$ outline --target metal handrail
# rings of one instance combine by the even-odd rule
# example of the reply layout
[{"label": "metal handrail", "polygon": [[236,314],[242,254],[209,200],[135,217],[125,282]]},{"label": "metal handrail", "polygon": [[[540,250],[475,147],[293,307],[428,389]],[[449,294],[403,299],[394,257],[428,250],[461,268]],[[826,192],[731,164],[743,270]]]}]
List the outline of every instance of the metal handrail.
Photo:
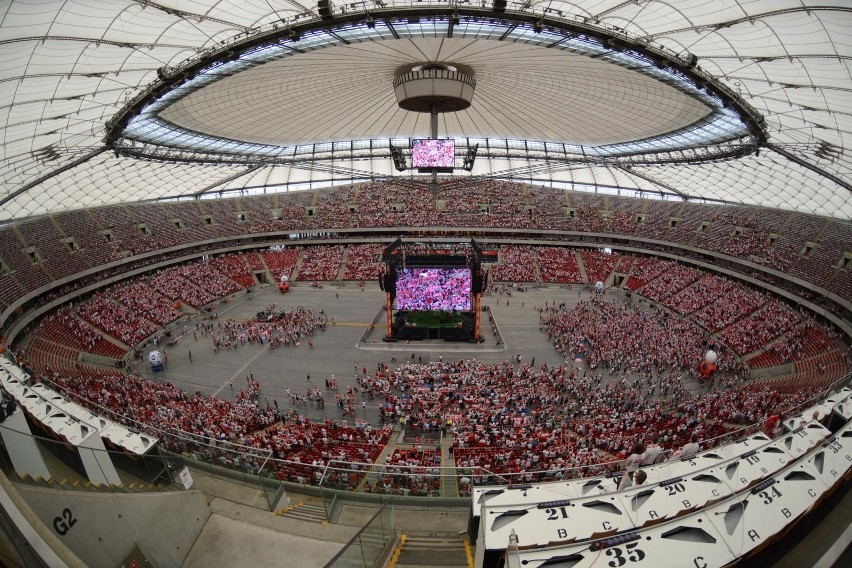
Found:
[{"label": "metal handrail", "polygon": [[[512,479],[532,475],[538,477],[545,475],[549,477],[561,473],[566,477],[583,477],[585,472],[596,471],[600,472],[613,471],[624,461],[620,459],[580,466],[523,472],[495,473],[479,466],[411,466],[399,464],[379,464],[371,462],[350,462],[333,459],[322,465],[322,474],[316,485],[323,486],[328,481],[330,472],[357,472],[363,474],[371,473],[408,476],[423,475],[423,470],[438,470],[439,477],[453,477],[457,479],[470,475],[473,486],[477,478],[483,478],[511,483]],[[158,429],[118,414],[113,411],[77,395],[65,391],[50,380],[45,380],[61,393],[79,400],[87,406],[114,417],[124,424],[131,423],[166,438],[207,448],[216,453],[224,452],[250,458],[264,458],[263,465],[258,468],[258,473],[262,472],[267,466],[273,464],[277,467],[317,468],[318,466],[304,462],[272,458],[272,450],[247,446],[226,441],[204,442],[202,436],[189,432]],[[849,373],[787,411],[788,413],[803,409],[832,392],[852,382],[852,373]],[[740,439],[760,429],[759,422],[702,441],[703,446],[709,448],[722,441]]]}]

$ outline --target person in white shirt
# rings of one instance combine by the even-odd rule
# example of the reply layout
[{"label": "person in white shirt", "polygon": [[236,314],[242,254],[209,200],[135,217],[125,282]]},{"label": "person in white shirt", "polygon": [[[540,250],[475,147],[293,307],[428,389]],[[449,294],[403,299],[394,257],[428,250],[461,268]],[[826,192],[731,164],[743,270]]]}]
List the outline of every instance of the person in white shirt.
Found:
[{"label": "person in white shirt", "polygon": [[700,450],[700,446],[698,443],[698,438],[697,434],[693,433],[690,438],[690,442],[686,444],[679,450],[673,454],[671,459],[681,459],[690,457],[696,454]]},{"label": "person in white shirt", "polygon": [[647,473],[640,469],[625,475],[619,487],[619,490],[630,488],[630,487],[642,485],[647,479]]},{"label": "person in white shirt", "polygon": [[643,448],[642,444],[638,443],[633,446],[632,453],[626,460],[625,472],[624,473],[619,484],[618,489],[621,490],[631,485],[631,474],[639,468],[642,464]]},{"label": "person in white shirt", "polygon": [[659,463],[665,459],[662,448],[658,445],[656,437],[652,442],[645,450],[642,455],[642,460],[641,465],[644,466]]}]

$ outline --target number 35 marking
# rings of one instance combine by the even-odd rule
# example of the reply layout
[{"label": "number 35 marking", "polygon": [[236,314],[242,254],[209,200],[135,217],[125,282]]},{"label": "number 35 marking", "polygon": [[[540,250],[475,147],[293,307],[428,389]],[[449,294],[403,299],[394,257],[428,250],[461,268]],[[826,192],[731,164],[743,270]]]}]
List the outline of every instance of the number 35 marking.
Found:
[{"label": "number 35 marking", "polygon": [[611,547],[606,549],[606,555],[614,557],[608,564],[611,568],[617,568],[626,564],[628,560],[631,562],[637,563],[645,558],[645,553],[641,550],[637,548],[638,543],[631,543],[625,546],[627,555],[625,559],[625,552],[619,547]]}]

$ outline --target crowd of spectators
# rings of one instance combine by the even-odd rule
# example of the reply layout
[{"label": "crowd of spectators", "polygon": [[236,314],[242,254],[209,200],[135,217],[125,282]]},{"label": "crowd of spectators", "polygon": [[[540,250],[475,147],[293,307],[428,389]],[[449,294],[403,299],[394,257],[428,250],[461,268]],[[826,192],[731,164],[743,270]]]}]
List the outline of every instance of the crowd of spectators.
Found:
[{"label": "crowd of spectators", "polygon": [[632,234],[636,229],[635,215],[627,212],[620,211],[604,212],[598,208],[585,206],[578,206],[575,211],[575,216],[572,230],[587,232]]},{"label": "crowd of spectators", "polygon": [[801,320],[802,316],[785,303],[775,299],[771,299],[764,304],[762,308],[723,330],[719,334],[719,338],[736,352],[743,355],[765,346],[778,337],[794,328]]},{"label": "crowd of spectators", "polygon": [[[591,273],[604,280],[612,270],[633,270],[629,283],[642,295],[682,315],[691,314],[691,319],[712,333],[718,333],[722,344],[742,355],[763,351],[753,360],[756,367],[767,367],[791,361],[803,350],[803,337],[793,332],[802,320],[802,315],[780,301],[771,301],[764,295],[720,276],[709,275],[668,260],[555,247],[504,246],[500,263],[494,266],[489,290],[492,294],[502,279],[534,280],[536,257],[540,265],[542,280],[578,282],[582,280],[577,259],[578,251]],[[288,272],[295,264],[301,249],[278,249],[222,257],[170,268],[130,284],[114,286],[96,297],[95,308],[84,302],[80,316],[123,342],[130,344],[154,331],[149,322],[164,327],[182,315],[177,302],[182,301],[197,308],[210,304],[223,295],[240,290],[240,285],[232,279],[242,274],[250,277],[250,267],[269,265],[272,271]],[[340,265],[345,257],[348,277],[362,276],[380,264],[374,262],[383,245],[362,245],[309,247],[304,254],[308,262],[307,279],[315,272],[324,274],[339,273]],[[285,341],[300,340],[285,333],[275,334],[268,331],[261,335],[276,345]],[[827,350],[816,340],[810,354],[820,354]],[[233,339],[220,341],[217,348],[239,344]],[[137,331],[127,321],[143,321]],[[110,310],[111,304],[118,306],[115,315]],[[192,283],[204,280],[204,287]],[[455,253],[467,252],[463,247]],[[769,346],[776,339],[777,345]]]},{"label": "crowd of spectators", "polygon": [[839,334],[824,326],[817,325],[812,319],[807,318],[805,322],[768,347],[767,351],[773,353],[778,360],[778,364],[791,362],[808,357],[812,357],[821,353],[837,349],[843,349]]},{"label": "crowd of spectators", "polygon": [[303,249],[302,256],[302,264],[298,271],[298,281],[331,281],[336,280],[343,258],[344,248],[340,246],[331,245],[329,246],[316,246]]},{"label": "crowd of spectators", "polygon": [[[195,308],[199,308],[207,305],[219,298],[235,293],[244,287],[218,270],[210,260],[202,260],[169,268],[161,271],[151,278],[150,283],[151,287],[161,294],[172,300],[179,300]],[[240,258],[239,262],[247,268],[245,261]]]},{"label": "crowd of spectators", "polygon": [[[763,349],[783,363],[836,347],[836,339],[787,305],[748,288],[665,260],[581,251],[589,282],[605,281],[613,269],[633,270],[626,286],[680,314],[690,314],[704,329],[666,312],[600,301],[582,302],[575,307],[549,306],[541,309],[541,326],[565,358],[564,365],[536,367],[518,362],[491,364],[463,361],[400,365],[396,370],[382,369],[363,379],[369,393],[381,399],[383,417],[419,427],[442,428],[451,433],[458,466],[559,478],[558,468],[587,466],[627,456],[630,448],[658,434],[663,448],[679,447],[697,434],[700,440],[725,433],[732,425],[757,422],[768,407],[792,405],[810,393],[803,389],[786,398],[770,387],[744,384],[747,370],[729,351],[744,354]],[[287,479],[311,484],[312,466],[335,460],[372,462],[389,436],[387,428],[314,421],[261,404],[260,384],[249,382],[233,402],[182,392],[174,386],[114,372],[84,370],[77,374],[49,374],[62,388],[109,408],[130,422],[165,431],[183,430],[202,443],[233,442],[307,465],[286,470]],[[281,221],[257,220],[269,229],[297,228],[447,225],[451,226],[528,227],[632,234],[635,230],[634,214],[623,210],[602,214],[604,200],[591,205],[579,200],[572,217],[565,213],[562,193],[498,182],[459,182],[446,192],[444,210],[424,185],[380,181],[358,187],[316,192],[291,203],[290,196],[281,196]],[[176,266],[149,278],[102,292],[74,308],[64,308],[39,324],[80,350],[110,350],[105,333],[132,347],[181,315],[175,300],[198,308],[253,284],[252,271],[268,266],[277,280],[295,267],[301,249],[266,250],[252,261],[238,254]],[[675,228],[665,226],[666,219],[652,220],[662,236],[787,270],[797,261],[798,250],[792,243],[819,234],[828,221],[793,226],[779,245],[766,239],[767,228],[754,218],[726,215],[721,208],[709,207]],[[491,280],[506,282],[535,282],[537,264],[544,282],[582,282],[575,250],[565,248],[504,246]],[[294,344],[324,326],[324,314],[297,310],[276,321],[217,322],[204,329],[219,350],[252,341]],[[379,245],[305,247],[299,280],[334,280],[347,250],[345,278],[370,279]],[[696,365],[710,347],[721,352],[719,379],[728,388],[697,395],[683,387],[682,376],[697,376]],[[180,231],[164,236],[134,237],[132,229],[119,232],[110,250],[141,252],[179,244]],[[423,479],[406,489],[415,493],[430,489],[435,456],[424,451],[391,456],[392,465],[423,466]],[[8,274],[0,276],[5,303],[26,289]],[[364,478],[340,474],[333,477],[344,488],[354,489]],[[211,235],[238,230],[239,224],[213,225],[206,229]],[[384,478],[372,490],[398,490],[395,479]],[[695,231],[695,221],[706,218],[712,223],[703,237]],[[126,222],[119,214],[105,217],[109,226]],[[206,456],[210,446],[180,447]],[[217,217],[229,212],[227,200],[212,212]],[[153,256],[131,265],[138,266],[169,258]],[[585,372],[571,364],[576,358],[589,364]],[[683,213],[692,206],[676,204],[671,213]],[[232,468],[246,465],[219,454]],[[304,212],[316,200],[317,216]]]},{"label": "crowd of spectators", "polygon": [[299,345],[301,341],[326,329],[327,317],[324,311],[301,307],[279,309],[273,303],[262,312],[263,316],[247,322],[230,319],[206,322],[199,328],[202,336],[210,335],[214,352],[226,349],[236,349],[243,345],[255,343],[268,344],[271,350],[281,345]]},{"label": "crowd of spectators", "polygon": [[[721,349],[721,345],[714,345],[704,331],[690,321],[678,318],[663,311],[643,308],[635,305],[621,305],[615,302],[594,299],[587,302],[581,302],[571,309],[566,309],[562,306],[548,306],[541,311],[540,326],[554,343],[557,350],[569,359],[581,358],[593,369],[608,369],[610,373],[639,373],[649,377],[671,378],[684,372],[697,376],[697,366],[709,348]],[[721,372],[731,371],[733,381],[743,378],[744,370],[732,357],[720,362]]]},{"label": "crowd of spectators", "polygon": [[255,285],[253,276],[248,264],[247,258],[252,254],[234,253],[215,257],[211,260],[211,264],[223,274],[244,288],[249,288]]},{"label": "crowd of spectators", "polygon": [[346,266],[344,277],[345,280],[367,281],[375,280],[382,270],[384,266],[381,262],[377,262],[377,259],[382,253],[384,246],[379,244],[370,244],[366,245],[352,245],[347,247]]},{"label": "crowd of spectators", "polygon": [[76,308],[78,315],[89,323],[128,346],[135,346],[156,332],[157,327],[153,324],[112,299],[104,293],[99,293]]},{"label": "crowd of spectators", "polygon": [[[201,240],[261,232],[385,226],[467,226],[611,233],[653,237],[699,247],[759,263],[786,272],[791,270],[816,284],[839,292],[849,279],[825,279],[849,245],[848,230],[831,220],[789,212],[738,210],[723,206],[709,206],[586,194],[491,180],[447,179],[434,195],[425,183],[391,180],[344,187],[281,194],[273,199],[268,196],[198,203],[152,204],[99,208],[85,218],[73,212],[54,215],[52,220],[68,235],[75,237],[84,254],[96,263],[189,244]],[[32,236],[32,242],[49,262],[32,264],[17,245],[0,251],[0,256],[12,270],[0,277],[0,302],[10,304],[16,296],[46,282],[52,274],[51,267],[77,266],[82,271],[87,265],[60,257],[76,253],[46,241],[54,238],[44,220],[33,220],[23,225],[19,233]],[[806,242],[818,243],[817,252],[833,251],[825,258],[800,256]],[[16,233],[0,241],[19,242]],[[249,211],[246,222],[237,222],[237,214],[245,215]],[[108,250],[108,255],[94,253],[97,248]]]},{"label": "crowd of spectators", "polygon": [[40,321],[36,330],[35,334],[45,340],[86,352],[111,357],[120,357],[126,352],[121,347],[105,339],[102,333],[79,320],[74,313],[70,306],[66,305]]},{"label": "crowd of spectators", "polygon": [[591,285],[600,282],[605,283],[619,261],[620,256],[618,253],[614,253],[601,250],[593,250],[581,249],[580,253],[584,266],[588,281]]},{"label": "crowd of spectators", "polygon": [[728,255],[740,258],[748,258],[753,256],[765,258],[771,249],[766,234],[751,228],[740,228],[732,235],[717,245],[716,250]]},{"label": "crowd of spectators", "polygon": [[723,277],[710,274],[706,274],[697,281],[679,292],[668,297],[662,304],[681,315],[686,315],[706,306],[727,293],[734,284]]},{"label": "crowd of spectators", "polygon": [[[767,408],[792,407],[814,392],[803,388],[784,396],[771,387],[745,383],[745,369],[719,345],[714,345],[697,326],[661,311],[596,299],[573,306],[551,305],[541,307],[541,327],[565,358],[564,364],[536,366],[517,360],[492,363],[463,360],[426,363],[406,362],[393,369],[383,364],[372,374],[358,374],[362,396],[379,400],[385,424],[400,422],[423,431],[443,430],[452,436],[456,467],[475,478],[485,471],[523,481],[585,476],[619,469],[632,448],[657,439],[664,450],[679,448],[694,438],[704,441],[724,434],[739,425],[762,421]],[[54,372],[42,376],[66,390],[114,412],[128,424],[149,430],[181,435],[165,441],[171,448],[228,467],[257,472],[263,451],[287,462],[280,464],[279,478],[300,483],[318,483],[320,467],[337,461],[362,463],[350,471],[336,470],[324,481],[338,488],[402,494],[427,494],[437,489],[439,454],[421,446],[392,454],[378,478],[365,477],[390,436],[389,428],[329,421],[314,422],[294,411],[284,412],[264,399],[260,383],[251,376],[232,402],[185,392],[170,384],[148,381],[135,375],[86,369],[76,373]],[[201,333],[221,342],[265,341],[275,334],[290,334],[291,340],[308,335],[324,325],[324,313],[302,308],[281,311],[271,304],[252,322],[223,321],[202,323]],[[682,377],[696,375],[696,366],[709,346],[721,352],[719,376],[721,388],[698,394],[685,388]],[[242,455],[215,448],[223,441],[241,446]],[[469,484],[462,483],[461,493],[469,492]]]},{"label": "crowd of spectators", "polygon": [[211,303],[217,298],[203,288],[191,284],[181,277],[177,268],[169,268],[158,273],[150,279],[150,284],[153,289],[164,296],[172,300],[179,300],[197,309]]},{"label": "crowd of spectators", "polygon": [[582,278],[574,249],[555,247],[538,247],[537,252],[542,282],[566,283],[570,284],[583,282]]},{"label": "crowd of spectators", "polygon": [[[65,392],[111,412],[125,424],[153,434],[174,451],[185,452],[199,459],[206,459],[219,465],[256,473],[262,459],[252,459],[268,453],[276,459],[288,460],[291,464],[281,466],[290,481],[308,483],[314,481],[309,476],[318,469],[293,467],[293,463],[317,466],[336,460],[372,463],[376,458],[391,434],[388,428],[375,428],[363,423],[353,426],[328,420],[317,423],[295,412],[283,413],[269,404],[261,402],[260,383],[249,379],[233,401],[198,393],[190,394],[169,383],[151,381],[135,375],[89,369],[72,376],[55,372],[41,378]],[[226,451],[231,444],[235,452]]]},{"label": "crowd of spectators", "polygon": [[[438,200],[443,201],[446,211],[470,215],[478,215],[486,224],[489,217],[500,217],[519,214],[522,201],[523,188],[510,182],[491,180],[474,180],[460,179],[452,183],[442,187],[438,195]],[[539,201],[531,199],[532,203],[537,205]]]},{"label": "crowd of spectators", "polygon": [[623,274],[627,274],[631,272],[635,261],[638,257],[632,255],[620,254],[616,263],[612,271]]},{"label": "crowd of spectators", "polygon": [[259,252],[251,252],[243,254],[249,269],[254,272],[263,271],[267,269],[261,256]]},{"label": "crowd of spectators", "polygon": [[532,282],[536,280],[536,259],[535,250],[530,247],[524,247],[507,245],[501,247],[500,258],[500,263],[492,266],[492,278],[495,281],[508,282]]},{"label": "crowd of spectators", "polygon": [[364,228],[381,227],[404,227],[440,225],[441,216],[437,210],[435,197],[425,184],[394,180],[387,180],[360,185],[357,191],[355,212],[350,217],[352,226]]},{"label": "crowd of spectators", "polygon": [[174,273],[182,277],[190,283],[203,289],[208,291],[217,298],[221,298],[239,291],[242,287],[233,280],[228,277],[217,270],[209,259],[184,264],[177,266],[172,269]]},{"label": "crowd of spectators", "polygon": [[667,261],[660,261],[666,264],[665,271],[656,278],[643,286],[639,291],[639,293],[649,299],[657,302],[661,302],[680,291],[699,279],[704,274],[699,270],[681,265],[675,262]]},{"label": "crowd of spectators", "polygon": [[794,405],[809,394],[804,391],[793,397],[783,397],[771,389],[738,386],[697,395],[687,391],[675,376],[666,392],[653,390],[657,385],[641,378],[603,382],[603,374],[582,372],[571,364],[535,367],[525,363],[504,362],[495,364],[465,360],[422,364],[407,362],[396,369],[377,372],[375,377],[380,385],[386,379],[392,388],[385,405],[391,417],[410,425],[444,429],[452,434],[456,466],[462,469],[484,468],[487,472],[520,474],[520,482],[571,475],[555,470],[565,468],[583,468],[572,475],[588,475],[602,471],[588,466],[608,462],[614,467],[636,443],[646,444],[656,437],[664,449],[680,448],[695,434],[703,441],[724,434],[735,424],[751,424],[764,417],[765,403]]},{"label": "crowd of spectators", "polygon": [[115,300],[119,302],[132,311],[139,314],[146,319],[162,327],[181,317],[182,313],[171,301],[159,294],[149,286],[149,278],[142,278],[133,283],[114,287],[109,292]]},{"label": "crowd of spectators", "polygon": [[292,271],[296,264],[299,254],[299,249],[287,248],[276,248],[265,250],[261,253],[263,259],[273,276],[276,282],[280,282],[283,277],[290,278]]},{"label": "crowd of spectators", "polygon": [[724,300],[711,303],[693,313],[691,318],[705,328],[714,333],[720,331],[740,319],[752,313],[766,303],[767,299],[760,293],[744,286],[733,286],[724,297]]},{"label": "crowd of spectators", "polygon": [[650,257],[639,257],[634,262],[632,272],[624,288],[634,292],[656,278],[666,271],[671,261]]}]

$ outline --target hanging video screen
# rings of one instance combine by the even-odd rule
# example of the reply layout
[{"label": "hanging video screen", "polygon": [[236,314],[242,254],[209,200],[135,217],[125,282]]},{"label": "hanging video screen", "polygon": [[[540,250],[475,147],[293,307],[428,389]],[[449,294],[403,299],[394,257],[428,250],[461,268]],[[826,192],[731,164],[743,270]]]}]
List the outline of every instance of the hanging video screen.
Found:
[{"label": "hanging video screen", "polygon": [[455,151],[453,139],[414,139],[412,143],[412,167],[426,169],[430,168],[451,169],[455,166]]},{"label": "hanging video screen", "polygon": [[395,309],[399,310],[422,311],[471,311],[471,270],[467,268],[406,268],[397,271]]}]

